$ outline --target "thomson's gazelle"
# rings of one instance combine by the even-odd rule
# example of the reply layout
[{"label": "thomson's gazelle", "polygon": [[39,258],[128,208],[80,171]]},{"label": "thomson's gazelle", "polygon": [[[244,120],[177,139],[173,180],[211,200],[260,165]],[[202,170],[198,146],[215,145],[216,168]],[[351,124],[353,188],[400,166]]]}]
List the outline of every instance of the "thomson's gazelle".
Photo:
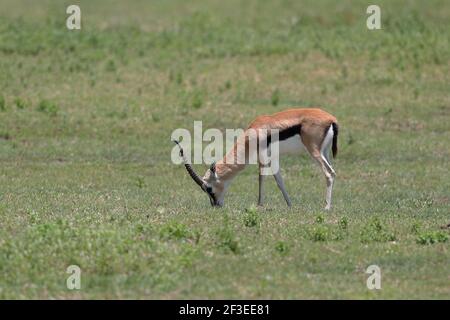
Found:
[{"label": "thomson's gazelle", "polygon": [[[243,149],[248,150],[251,132],[258,132],[258,143],[264,140],[266,146],[271,143],[278,143],[279,154],[294,153],[306,150],[322,169],[326,179],[326,210],[330,209],[335,172],[331,165],[329,154],[331,148],[334,158],[337,153],[337,145],[338,127],[336,118],[323,110],[315,108],[299,108],[287,110],[270,115],[259,116],[253,121],[244,133],[243,139],[239,139],[223,159],[212,165],[206,172],[203,178],[196,174],[190,164],[184,158],[184,164],[189,174],[193,179],[208,195],[213,206],[222,206],[225,194],[232,180],[239,172],[243,170],[248,162],[236,161],[241,156],[238,151],[243,144]],[[278,169],[273,175],[289,207],[291,202],[285,188],[281,174]],[[258,204],[263,205],[263,176],[262,172],[264,168],[263,162],[258,156],[258,162],[260,167],[259,182],[259,197]],[[273,142],[271,131],[278,131],[278,140]],[[180,155],[184,155],[180,145]],[[248,153],[244,157],[248,157]]]}]

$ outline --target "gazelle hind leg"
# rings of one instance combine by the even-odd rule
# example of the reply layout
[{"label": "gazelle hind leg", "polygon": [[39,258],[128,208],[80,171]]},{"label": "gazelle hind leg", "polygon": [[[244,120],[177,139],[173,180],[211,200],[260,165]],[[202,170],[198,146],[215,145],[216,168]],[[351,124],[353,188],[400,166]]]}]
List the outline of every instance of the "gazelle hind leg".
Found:
[{"label": "gazelle hind leg", "polygon": [[334,170],[332,168],[327,162],[325,158],[322,154],[318,153],[313,155],[312,155],[321,168],[325,176],[326,180],[326,203],[325,210],[330,210],[331,208],[332,191],[334,182],[335,174]]},{"label": "gazelle hind leg", "polygon": [[325,174],[327,182],[326,199],[326,205],[325,209],[330,211],[331,207],[332,194],[333,186],[336,174],[334,170],[331,166],[327,161],[325,157],[322,156],[322,159],[325,165],[327,172]]},{"label": "gazelle hind leg", "polygon": [[332,125],[330,126],[327,132],[321,147],[320,154],[320,159],[318,161],[322,168],[326,177],[327,184],[326,197],[326,205],[325,209],[328,210],[331,208],[332,191],[335,177],[336,175],[335,170],[332,168],[330,158],[329,156],[332,143],[333,136],[334,134]]},{"label": "gazelle hind leg", "polygon": [[336,176],[335,170],[333,168],[329,157],[330,151],[329,153],[330,146],[325,147],[327,148],[322,149],[321,153],[320,153],[328,172],[334,177]]},{"label": "gazelle hind leg", "polygon": [[307,148],[311,156],[319,165],[326,178],[326,198],[325,196],[326,203],[325,210],[330,210],[331,206],[332,192],[335,174],[335,172],[327,160],[325,155],[316,147],[310,147],[311,148]]},{"label": "gazelle hind leg", "polygon": [[331,166],[329,159],[328,152],[332,144],[334,134],[332,125],[329,125],[324,138],[322,134],[323,127],[318,126],[316,127],[309,127],[308,130],[303,130],[301,135],[302,141],[304,145],[313,159],[318,163],[324,174],[326,179],[326,203],[325,210],[329,210],[331,207],[332,192],[335,175],[335,171]]},{"label": "gazelle hind leg", "polygon": [[321,147],[320,154],[325,163],[327,170],[335,175],[335,172],[331,165],[330,156],[330,152],[332,144],[333,134],[334,136],[333,128],[334,127],[330,126],[326,134],[323,142]]}]

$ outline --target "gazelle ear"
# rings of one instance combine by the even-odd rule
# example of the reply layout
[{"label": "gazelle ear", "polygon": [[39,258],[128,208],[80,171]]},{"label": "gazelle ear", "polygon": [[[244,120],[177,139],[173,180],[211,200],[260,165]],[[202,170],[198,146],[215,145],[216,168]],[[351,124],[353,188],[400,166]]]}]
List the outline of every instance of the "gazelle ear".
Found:
[{"label": "gazelle ear", "polygon": [[211,173],[212,171],[215,175],[216,171],[216,164],[217,163],[213,162],[210,167]]}]

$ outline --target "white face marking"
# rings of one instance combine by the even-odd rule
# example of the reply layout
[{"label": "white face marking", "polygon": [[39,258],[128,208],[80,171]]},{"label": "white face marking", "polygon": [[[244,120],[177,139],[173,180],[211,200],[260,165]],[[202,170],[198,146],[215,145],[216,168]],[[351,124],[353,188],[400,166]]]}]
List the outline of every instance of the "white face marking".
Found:
[{"label": "white face marking", "polygon": [[279,143],[279,153],[282,154],[298,154],[302,152],[305,148],[301,140],[300,135],[295,135],[287,139],[275,143]]},{"label": "white face marking", "polygon": [[211,188],[211,192],[214,194],[215,200],[216,201],[215,205],[223,206],[225,194],[227,190],[229,183],[228,181],[222,181],[218,179],[217,174],[213,173],[209,168],[203,177],[203,180],[206,182],[208,187]]}]

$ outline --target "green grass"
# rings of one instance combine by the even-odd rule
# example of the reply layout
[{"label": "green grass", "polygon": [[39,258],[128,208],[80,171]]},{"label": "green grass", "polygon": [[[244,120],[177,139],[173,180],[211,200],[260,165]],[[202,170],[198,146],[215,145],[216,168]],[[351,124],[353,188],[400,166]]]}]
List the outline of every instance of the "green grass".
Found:
[{"label": "green grass", "polygon": [[[450,3],[446,1],[378,1],[382,11],[382,31],[369,31],[366,27],[366,1],[178,1],[79,1],[82,12],[82,31],[68,31],[65,27],[67,1],[2,1],[0,13],[0,298],[378,298],[450,298],[450,231],[439,227],[449,224],[450,159]],[[199,191],[182,167],[170,163],[171,133],[176,128],[193,129],[193,120],[203,120],[203,128],[243,128],[258,114],[271,113],[294,106],[320,106],[335,115],[340,121],[339,154],[334,163],[337,174],[332,212],[323,212],[325,181],[317,167],[306,157],[287,156],[282,162],[282,173],[294,206],[288,210],[274,181],[267,179],[266,206],[257,209],[257,168],[248,167],[232,184],[223,209],[211,209],[207,196]],[[382,290],[366,289],[366,267],[376,263],[382,271]],[[81,267],[81,290],[70,291],[66,287],[66,268],[73,263]],[[207,166],[195,166],[202,174]]]}]

